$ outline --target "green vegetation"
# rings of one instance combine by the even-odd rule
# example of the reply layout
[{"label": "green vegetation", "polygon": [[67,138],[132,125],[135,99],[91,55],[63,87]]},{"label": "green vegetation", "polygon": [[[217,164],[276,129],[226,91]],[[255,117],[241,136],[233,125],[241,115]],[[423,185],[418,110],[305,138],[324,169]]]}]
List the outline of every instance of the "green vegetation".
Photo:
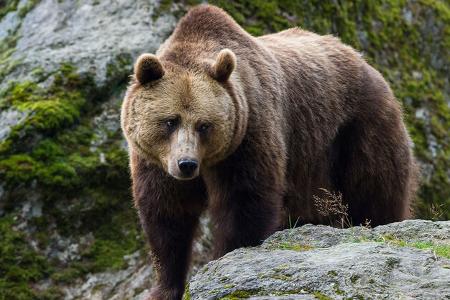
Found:
[{"label": "green vegetation", "polygon": [[1,0],[0,3],[0,19],[2,18],[8,13],[16,10],[19,3],[19,0]]},{"label": "green vegetation", "polygon": [[[18,6],[20,2],[20,0],[0,0],[0,19],[10,12],[15,11],[17,11]],[[40,1],[38,0],[28,0],[25,5],[22,6],[18,12],[18,15],[22,18]]]},{"label": "green vegetation", "polygon": [[275,246],[275,247],[282,250],[301,251],[308,251],[314,249],[314,247],[310,245],[295,243],[286,242],[282,242],[276,245]]},{"label": "green vegetation", "polygon": [[316,299],[325,300],[333,299],[317,291],[311,292],[306,289],[291,290],[283,291],[272,291],[268,293],[264,291],[256,289],[252,289],[250,290],[236,290],[225,296],[219,299],[222,300],[232,300],[245,299],[249,298],[253,296],[281,296],[292,295],[309,294],[313,294]]},{"label": "green vegetation", "polygon": [[38,254],[28,243],[24,234],[12,227],[16,224],[12,216],[5,216],[0,219],[0,299],[30,299],[38,297],[38,293],[30,289],[30,284],[44,278],[50,271],[46,258]]},{"label": "green vegetation", "polygon": [[223,300],[233,300],[250,298],[250,297],[258,294],[259,290],[236,290],[231,293],[220,299]]},{"label": "green vegetation", "polygon": [[329,300],[333,299],[319,292],[314,292],[313,295],[314,295],[316,299],[323,300]]},{"label": "green vegetation", "polygon": [[185,287],[185,291],[182,298],[184,300],[191,300],[191,297],[189,287],[189,283],[187,283]]},{"label": "green vegetation", "polygon": [[[93,115],[98,113],[97,101],[109,95],[97,87],[89,76],[79,76],[71,65],[62,65],[58,71],[51,74],[43,74],[37,69],[41,81],[47,80],[51,76],[53,83],[45,89],[35,82],[12,83],[0,96],[0,107],[17,110],[25,113],[24,120],[13,127],[7,139],[0,143],[0,179],[4,184],[7,191],[5,198],[7,211],[13,215],[18,198],[26,198],[30,191],[39,195],[44,203],[43,210],[44,217],[35,217],[30,220],[32,232],[28,239],[37,241],[39,248],[32,252],[26,252],[27,256],[34,257],[39,263],[46,262],[46,268],[38,267],[39,273],[35,272],[33,264],[29,263],[14,271],[20,280],[5,279],[4,285],[11,291],[21,291],[22,294],[1,299],[49,299],[50,295],[59,295],[46,290],[37,295],[29,285],[37,280],[50,278],[56,283],[65,283],[88,273],[104,271],[108,269],[120,269],[126,267],[124,256],[143,248],[137,220],[131,202],[127,154],[120,146],[120,133],[110,133],[108,141],[94,150],[91,146],[95,137],[91,122]],[[79,259],[63,263],[56,261],[47,261],[39,255],[39,251],[45,249],[50,242],[49,233],[54,225],[62,236],[75,237],[93,233],[93,241],[83,247]],[[18,239],[1,239],[5,249],[15,249]],[[118,83],[123,70],[111,69],[111,79]],[[14,265],[10,260],[0,260],[0,271]],[[15,232],[10,223],[6,223],[1,229],[11,236]],[[23,239],[22,243],[28,245],[27,241]]]},{"label": "green vegetation", "polygon": [[450,244],[437,244],[430,241],[413,241],[411,242],[399,239],[391,235],[385,235],[379,241],[402,247],[409,247],[424,250],[430,250],[438,256],[444,257],[450,259]]},{"label": "green vegetation", "polygon": [[11,59],[11,55],[12,55],[15,49],[17,41],[17,36],[15,35],[10,35],[0,41],[0,64],[2,67],[0,70],[0,81],[8,74],[12,72],[17,66],[19,63],[19,61]]},{"label": "green vegetation", "polygon": [[[12,60],[11,57],[15,49],[18,36],[17,37],[17,32],[13,32],[0,41],[0,81],[2,81],[6,75],[10,74],[20,64],[20,60]],[[0,20],[7,14],[12,11],[16,11],[20,2],[19,0],[0,0]],[[20,9],[18,12],[18,15],[22,20],[28,12],[40,1],[38,0],[28,0]]]}]

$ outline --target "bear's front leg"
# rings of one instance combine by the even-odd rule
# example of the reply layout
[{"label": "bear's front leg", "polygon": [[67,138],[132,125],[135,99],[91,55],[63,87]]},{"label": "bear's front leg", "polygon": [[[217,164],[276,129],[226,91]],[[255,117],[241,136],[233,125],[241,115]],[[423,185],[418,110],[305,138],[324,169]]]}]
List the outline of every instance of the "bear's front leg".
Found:
[{"label": "bear's front leg", "polygon": [[198,218],[186,214],[173,218],[168,216],[160,217],[146,217],[142,218],[142,222],[146,231],[151,250],[153,266],[158,273],[157,284],[152,289],[149,300],[164,299],[173,300],[182,298],[186,276],[188,270],[191,251],[191,247],[194,231],[198,223]]},{"label": "bear's front leg", "polygon": [[281,160],[270,165],[262,164],[265,158],[262,154],[242,157],[242,152],[238,152],[234,156],[208,172],[205,180],[208,187],[212,220],[214,225],[214,258],[220,257],[236,248],[259,245],[265,239],[279,228],[281,223],[282,204],[284,191],[284,166]]},{"label": "bear's front leg", "polygon": [[206,204],[206,193],[202,179],[196,179],[189,181],[178,181],[170,177],[164,171],[132,154],[131,159],[131,165],[133,184],[133,194],[143,228],[147,236],[151,251],[153,266],[157,273],[157,282],[151,292],[149,299],[153,300],[160,299],[174,300],[182,298],[186,276],[189,266],[193,237],[198,224],[199,217]]}]

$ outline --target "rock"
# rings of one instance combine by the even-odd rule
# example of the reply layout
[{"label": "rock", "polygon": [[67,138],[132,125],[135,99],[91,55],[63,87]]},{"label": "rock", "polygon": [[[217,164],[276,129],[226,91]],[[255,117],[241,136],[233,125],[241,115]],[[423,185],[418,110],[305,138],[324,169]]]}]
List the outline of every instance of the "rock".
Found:
[{"label": "rock", "polygon": [[325,226],[308,225],[275,233],[259,247],[238,249],[215,261],[208,263],[191,280],[189,286],[190,299],[233,299],[240,298],[263,299],[432,299],[450,298],[450,260],[439,255],[449,256],[450,246],[450,222],[435,222],[419,220],[410,220],[369,229],[364,227],[357,227],[346,229],[338,229]]},{"label": "rock", "polygon": [[[83,278],[62,288],[65,300],[78,299],[99,299],[120,300],[124,299],[145,300],[154,282],[155,274],[146,251],[138,251],[130,255],[124,257],[127,267],[121,270],[110,270],[105,272],[89,274]],[[193,253],[191,270],[188,276],[190,277],[202,266],[206,263],[211,249],[211,233],[209,227],[209,219],[205,216],[200,219],[200,229],[201,235],[195,242],[193,246]],[[56,246],[51,247],[53,252],[46,255],[51,257],[57,255],[67,255],[68,250],[63,251],[66,247],[56,250]],[[80,243],[79,248],[87,247],[85,245],[93,242],[93,237],[86,236],[86,240]],[[63,239],[62,237],[52,238],[56,242]],[[65,241],[65,245],[69,245],[71,241]]]},{"label": "rock", "polygon": [[[16,45],[16,50],[10,59],[22,62],[3,82],[22,76],[29,77],[28,73],[35,68],[42,68],[46,73],[57,69],[61,63],[70,63],[76,66],[80,72],[89,72],[94,74],[97,84],[104,84],[108,76],[108,66],[116,63],[118,56],[128,55],[133,58],[143,52],[154,52],[174,27],[176,20],[174,16],[164,15],[153,21],[153,11],[157,1],[76,1],[43,0],[25,16],[18,33],[19,38]],[[6,17],[2,22],[16,24]]]},{"label": "rock", "polygon": [[23,121],[25,120],[28,115],[28,112],[20,111],[10,108],[12,109],[8,109],[1,111],[0,112],[0,142],[6,139],[11,131],[11,128],[19,124]]},{"label": "rock", "polygon": [[91,142],[90,150],[93,152],[97,150],[101,146],[110,140],[110,137],[119,134],[120,137],[122,137],[120,130],[120,109],[122,100],[125,94],[125,90],[121,90],[118,92],[112,94],[106,102],[101,105],[100,109],[100,113],[94,117],[91,122],[91,126],[94,133],[94,137]]},{"label": "rock", "polygon": [[140,257],[140,253],[137,252],[126,257],[128,268],[115,272],[108,272],[89,274],[82,283],[64,289],[65,295],[65,299],[108,299],[112,300],[131,299],[139,300],[144,298],[150,287],[153,270],[146,260]]},{"label": "rock", "polygon": [[17,12],[15,11],[8,13],[0,22],[0,41],[5,38],[16,30],[20,24],[20,19]]}]

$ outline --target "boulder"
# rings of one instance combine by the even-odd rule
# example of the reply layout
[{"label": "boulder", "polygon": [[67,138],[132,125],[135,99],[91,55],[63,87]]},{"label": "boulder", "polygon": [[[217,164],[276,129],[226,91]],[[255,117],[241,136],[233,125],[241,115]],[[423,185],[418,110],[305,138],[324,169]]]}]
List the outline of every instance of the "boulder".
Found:
[{"label": "boulder", "polygon": [[420,220],[410,220],[374,228],[358,227],[339,229],[325,226],[306,225],[298,228],[277,232],[258,247],[238,249],[215,261],[208,263],[191,279],[186,298],[195,299],[238,299],[242,298],[259,299],[448,299],[450,295],[450,222],[435,222]]}]

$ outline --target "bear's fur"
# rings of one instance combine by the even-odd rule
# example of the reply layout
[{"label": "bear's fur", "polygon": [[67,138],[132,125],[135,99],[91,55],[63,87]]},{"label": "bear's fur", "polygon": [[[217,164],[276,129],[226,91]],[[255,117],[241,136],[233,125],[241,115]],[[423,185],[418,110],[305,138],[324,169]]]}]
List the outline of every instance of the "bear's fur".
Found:
[{"label": "bear's fur", "polygon": [[[191,10],[180,21],[174,32],[155,55],[145,54],[136,62],[134,79],[128,90],[122,109],[122,127],[129,144],[134,200],[151,248],[153,263],[158,273],[158,283],[151,293],[151,299],[180,299],[183,292],[193,238],[200,214],[208,207],[214,224],[215,256],[220,256],[236,248],[260,244],[270,234],[286,225],[286,219],[298,220],[298,224],[328,222],[314,207],[313,195],[321,196],[322,189],[342,193],[343,200],[348,206],[348,215],[354,225],[370,220],[372,226],[402,220],[409,216],[409,207],[415,191],[417,173],[400,106],[382,75],[364,61],[361,55],[332,36],[322,36],[296,28],[256,38],[249,35],[221,9],[205,4]],[[181,161],[186,158],[197,169],[186,176],[181,173]]]}]

